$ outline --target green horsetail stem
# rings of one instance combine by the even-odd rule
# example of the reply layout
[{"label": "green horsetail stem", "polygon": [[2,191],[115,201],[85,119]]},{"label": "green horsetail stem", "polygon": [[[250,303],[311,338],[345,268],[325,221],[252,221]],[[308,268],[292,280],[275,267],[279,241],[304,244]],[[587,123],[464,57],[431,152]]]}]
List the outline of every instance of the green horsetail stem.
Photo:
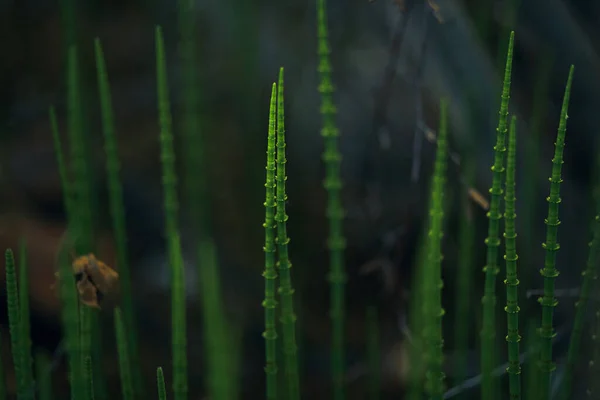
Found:
[{"label": "green horsetail stem", "polygon": [[155,30],[158,106],[159,114],[161,163],[162,167],[162,178],[165,214],[165,234],[167,239],[168,255],[171,283],[172,342],[173,390],[175,400],[186,400],[188,395],[186,321],[185,287],[184,274],[178,226],[177,178],[175,168],[175,158],[173,142],[172,121],[168,88],[166,58],[162,28],[158,25]]},{"label": "green horsetail stem", "polygon": [[507,316],[508,333],[506,337],[508,344],[508,359],[509,365],[507,369],[509,380],[509,392],[511,400],[521,399],[521,369],[519,357],[520,352],[519,347],[520,339],[518,317],[519,313],[518,298],[517,260],[515,222],[516,217],[515,208],[516,199],[515,194],[516,146],[516,117],[512,116],[509,131],[505,191],[505,231],[504,235],[505,241],[505,247],[506,277],[505,282],[507,294],[507,304],[505,308]]},{"label": "green horsetail stem", "polygon": [[83,362],[84,367],[84,371],[86,375],[87,383],[87,398],[90,400],[95,400],[94,389],[93,368],[91,356],[87,355]]},{"label": "green horsetail stem", "polygon": [[600,260],[600,197],[596,197],[596,215],[593,222],[593,230],[592,239],[589,245],[589,250],[586,268],[582,273],[583,280],[579,299],[575,305],[576,311],[572,333],[571,334],[565,371],[565,376],[561,394],[563,400],[567,400],[571,398],[571,394],[573,383],[574,372],[578,360],[580,356],[580,346],[584,328],[587,309],[588,304],[592,290],[598,288],[594,286],[598,279],[598,263]]},{"label": "green horsetail stem", "polygon": [[70,381],[72,399],[84,399],[88,398],[86,375],[83,370],[82,345],[80,341],[79,301],[75,281],[69,258],[69,250],[74,244],[74,238],[70,236],[70,232],[67,232],[65,242],[62,248],[59,249],[58,264],[59,262],[59,280],[60,296],[62,304],[62,321],[64,344],[68,362],[68,370]]},{"label": "green horsetail stem", "polygon": [[157,376],[157,388],[158,396],[159,400],[166,400],[167,398],[165,384],[163,371],[161,367],[158,367],[156,372]]},{"label": "green horsetail stem", "polygon": [[509,41],[503,85],[496,142],[494,163],[492,167],[493,179],[492,186],[490,190],[491,197],[490,208],[487,214],[489,221],[488,236],[485,241],[487,248],[486,265],[483,269],[485,276],[485,282],[484,295],[482,299],[483,309],[483,316],[481,336],[481,362],[482,374],[481,395],[484,400],[493,400],[497,396],[494,388],[492,372],[495,366],[496,308],[496,277],[499,271],[498,262],[498,250],[501,242],[499,237],[501,214],[500,209],[503,190],[504,158],[507,127],[507,121],[510,92],[514,39],[514,32],[511,32]]},{"label": "green horsetail stem", "polygon": [[130,353],[128,349],[127,335],[122,312],[120,308],[116,308],[114,312],[114,320],[115,332],[119,364],[119,368],[121,384],[122,400],[132,400],[134,397],[134,391],[130,359],[129,357]]},{"label": "green horsetail stem", "polygon": [[[6,376],[4,367],[4,363],[2,357],[2,339],[0,334],[0,400],[6,400],[7,398],[7,393]],[[43,399],[41,400],[45,400],[47,399]]]},{"label": "green horsetail stem", "polygon": [[556,254],[560,247],[558,240],[559,213],[561,176],[568,114],[568,108],[573,76],[575,67],[571,66],[564,94],[552,166],[552,174],[550,178],[550,194],[547,199],[549,206],[548,215],[545,221],[547,227],[546,240],[543,246],[546,252],[544,266],[540,272],[544,279],[544,295],[538,299],[542,307],[542,319],[539,334],[541,339],[540,362],[540,399],[549,400],[550,378],[555,366],[552,360],[552,339],[555,335],[553,327],[553,310],[558,302],[554,295],[555,280],[559,273],[556,267]]},{"label": "green horsetail stem", "polygon": [[63,197],[63,201],[68,221],[73,218],[73,201],[74,196],[72,186],[68,177],[61,141],[55,110],[52,106],[49,110],[49,117],[53,139],[54,151],[56,156]]},{"label": "green horsetail stem", "polygon": [[136,395],[141,397],[142,386],[138,355],[137,334],[135,323],[133,299],[131,285],[131,276],[127,244],[128,239],[126,230],[125,213],[123,202],[123,191],[120,176],[121,167],[118,154],[112,99],[106,65],[101,44],[99,39],[94,40],[99,97],[101,106],[102,126],[106,159],[107,182],[109,197],[109,206],[112,219],[112,224],[117,250],[117,261],[124,323],[127,328],[127,337],[129,356],[131,363]]},{"label": "green horsetail stem", "polygon": [[329,222],[329,235],[328,240],[330,271],[329,278],[331,285],[330,315],[332,324],[332,358],[331,365],[333,385],[333,400],[340,400],[344,399],[345,359],[344,350],[345,290],[346,274],[344,264],[344,249],[346,245],[343,233],[343,227],[344,211],[341,199],[342,182],[341,177],[341,165],[342,157],[339,150],[339,131],[336,126],[335,117],[337,111],[332,96],[334,88],[331,78],[332,67],[329,59],[330,49],[328,41],[328,26],[325,0],[317,0],[317,33],[320,82],[318,88],[321,98],[322,129],[321,134],[324,139],[324,151],[322,156],[326,170],[326,177],[324,181],[324,186],[327,191],[328,199],[326,214]]},{"label": "green horsetail stem", "polygon": [[[461,216],[459,224],[459,263],[456,281],[455,295],[454,330],[455,345],[457,356],[456,367],[455,387],[460,385],[467,379],[468,359],[467,354],[470,343],[469,334],[473,319],[471,298],[470,294],[473,288],[474,267],[474,260],[473,247],[475,243],[475,223],[471,201],[468,192],[461,197]],[[473,157],[467,157],[462,163],[465,173],[465,178],[470,188],[474,186],[476,169]]]},{"label": "green horsetail stem", "polygon": [[30,321],[29,288],[28,267],[27,263],[26,246],[25,240],[22,237],[19,243],[19,255],[18,259],[19,265],[19,280],[18,278],[19,291],[20,330],[21,328],[20,339],[22,348],[23,366],[23,388],[32,388],[34,384],[33,377],[33,364]]},{"label": "green horsetail stem", "polygon": [[8,318],[8,324],[10,335],[11,350],[13,361],[17,393],[19,399],[23,398],[26,389],[24,386],[24,377],[25,371],[22,341],[22,334],[20,321],[19,298],[19,294],[17,286],[17,276],[15,266],[14,255],[11,249],[7,249],[5,253],[6,290]]},{"label": "green horsetail stem", "polygon": [[429,216],[429,230],[426,244],[427,248],[427,257],[424,265],[425,269],[424,275],[423,312],[425,316],[425,322],[423,335],[426,345],[427,359],[426,390],[431,400],[441,400],[443,396],[445,375],[443,371],[443,340],[442,319],[444,312],[442,305],[441,293],[443,286],[441,271],[444,206],[444,190],[447,159],[447,138],[448,134],[447,121],[447,100],[442,100],[440,104],[440,123],[434,167],[434,172],[432,181]]},{"label": "green horsetail stem", "polygon": [[276,233],[275,210],[276,206],[275,201],[276,148],[277,90],[277,84],[273,82],[270,102],[267,146],[266,181],[265,185],[266,191],[264,204],[265,208],[265,221],[263,225],[265,230],[265,270],[263,274],[265,281],[265,299],[262,304],[265,309],[265,330],[263,334],[265,341],[265,353],[266,364],[265,368],[266,378],[266,400],[274,400],[278,399],[277,384],[277,345],[276,312],[277,303],[276,298],[276,281],[277,277],[276,266],[276,246],[275,241]]},{"label": "green horsetail stem", "polygon": [[286,172],[286,166],[284,108],[284,70],[282,66],[279,73],[277,101],[277,124],[276,161],[277,165],[276,174],[276,200],[277,206],[275,218],[277,225],[278,264],[280,281],[279,293],[281,300],[281,318],[283,339],[284,369],[286,380],[286,399],[293,400],[299,399],[300,395],[295,321],[296,317],[294,313],[293,296],[294,290],[292,284],[291,269],[292,265],[288,255],[288,244],[290,240],[287,235],[287,222],[286,205],[287,197],[285,183],[287,179]]}]

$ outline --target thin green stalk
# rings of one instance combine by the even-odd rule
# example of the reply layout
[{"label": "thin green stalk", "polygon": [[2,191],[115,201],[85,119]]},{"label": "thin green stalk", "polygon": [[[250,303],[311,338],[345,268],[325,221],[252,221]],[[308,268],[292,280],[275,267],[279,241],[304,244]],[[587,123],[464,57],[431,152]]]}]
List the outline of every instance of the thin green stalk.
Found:
[{"label": "thin green stalk", "polygon": [[[68,256],[68,250],[73,244],[74,239],[70,236],[66,236],[66,242],[64,247],[59,250],[59,280],[60,296],[62,304],[62,321],[64,344],[68,362],[68,371],[70,379],[71,393],[71,399],[85,399],[88,397],[86,392],[87,382],[85,382],[86,377],[83,371],[83,359],[79,331],[80,327],[78,297],[76,286]],[[70,235],[70,231],[65,234]]]},{"label": "thin green stalk", "polygon": [[[1,343],[2,345],[2,339],[0,334],[0,400],[7,400],[7,393],[6,376],[4,368],[4,364],[1,356],[2,354],[2,348]],[[47,400],[45,399],[39,399],[42,400]]]},{"label": "thin green stalk", "polygon": [[549,204],[548,216],[545,222],[547,227],[546,236],[546,241],[543,245],[546,252],[544,267],[540,272],[544,279],[544,296],[539,298],[539,302],[542,306],[542,319],[539,333],[541,340],[540,363],[540,399],[544,400],[549,399],[550,379],[555,366],[552,360],[552,340],[554,336],[553,321],[553,310],[558,302],[554,295],[555,280],[559,273],[556,267],[556,254],[560,247],[557,240],[558,236],[559,217],[560,191],[561,176],[563,160],[563,154],[565,143],[568,107],[574,70],[574,66],[571,66],[565,90],[555,148],[554,156],[552,162],[552,174],[550,180],[550,194],[547,200]]},{"label": "thin green stalk", "polygon": [[36,354],[35,360],[36,372],[36,379],[39,392],[38,393],[38,400],[52,400],[52,388],[51,365],[49,358],[45,353],[40,352]]},{"label": "thin green stalk", "polygon": [[198,249],[200,264],[200,274],[199,278],[201,287],[205,339],[204,346],[207,352],[207,362],[206,385],[212,399],[217,400],[228,400],[236,398],[236,385],[231,383],[235,372],[236,353],[233,338],[233,334],[229,331],[223,308],[217,254],[215,245],[212,240],[206,239],[200,242]]},{"label": "thin green stalk", "polygon": [[120,176],[121,166],[119,162],[113,110],[110,88],[106,66],[100,40],[95,38],[95,49],[97,76],[102,118],[102,128],[104,137],[110,212],[117,250],[117,261],[124,322],[127,327],[129,357],[131,361],[134,386],[135,390],[134,397],[142,397],[143,386],[138,351],[137,331],[135,323],[134,310],[127,243],[128,239],[126,230],[125,213],[123,203],[123,191]]},{"label": "thin green stalk", "polygon": [[370,400],[379,400],[381,397],[381,382],[380,337],[378,315],[377,307],[373,306],[368,306],[366,314],[367,340],[367,353],[369,370],[369,382],[368,387]]},{"label": "thin green stalk", "polygon": [[26,245],[24,239],[21,239],[19,245],[19,300],[20,322],[21,333],[20,337],[23,355],[23,386],[25,388],[30,388],[34,386],[33,375],[33,365],[30,322],[29,289],[29,282],[26,253]]},{"label": "thin green stalk", "polygon": [[196,4],[187,0],[178,0],[177,4],[178,12],[179,44],[178,51],[182,69],[182,103],[181,118],[182,150],[184,170],[184,183],[185,199],[194,233],[200,240],[211,234],[211,217],[209,204],[210,200],[207,177],[206,149],[202,130],[203,126],[200,115],[200,99],[201,91],[199,85],[197,54],[198,36],[196,27],[198,26]]},{"label": "thin green stalk", "polygon": [[290,400],[297,400],[300,396],[297,353],[295,319],[293,297],[294,290],[292,286],[291,269],[292,265],[288,255],[288,245],[289,241],[286,224],[288,217],[286,213],[286,205],[287,197],[285,184],[287,179],[286,170],[284,107],[284,71],[282,66],[279,73],[277,104],[277,146],[276,193],[277,206],[275,218],[277,225],[277,241],[279,257],[278,263],[280,282],[279,292],[281,299],[281,316],[283,339],[284,365],[287,393],[284,397]]},{"label": "thin green stalk", "polygon": [[501,242],[499,236],[501,215],[500,208],[503,191],[502,184],[504,169],[505,138],[507,131],[507,121],[510,92],[514,38],[514,32],[511,32],[508,48],[499,115],[499,121],[497,129],[497,139],[495,147],[495,160],[492,168],[493,178],[492,187],[490,191],[491,196],[490,209],[487,215],[489,220],[488,236],[485,242],[487,247],[486,265],[483,270],[485,274],[485,282],[484,295],[482,299],[483,307],[483,316],[481,336],[481,360],[482,374],[481,395],[484,400],[495,400],[496,394],[492,373],[495,366],[496,309],[496,277],[499,271],[498,262],[498,249]]},{"label": "thin green stalk", "polygon": [[517,260],[515,222],[516,217],[515,208],[516,199],[515,194],[516,144],[516,117],[513,116],[511,120],[508,143],[507,163],[505,192],[505,231],[504,235],[506,252],[505,256],[506,264],[506,278],[505,282],[507,294],[507,304],[505,308],[507,315],[508,333],[506,337],[508,344],[508,357],[509,365],[507,369],[509,380],[509,392],[511,400],[521,400],[521,367],[519,357],[520,352],[519,347],[520,339],[518,317],[519,313],[518,298]]},{"label": "thin green stalk", "polygon": [[596,196],[596,215],[593,222],[593,233],[592,240],[589,244],[589,250],[586,268],[582,273],[582,283],[579,300],[575,303],[576,311],[575,318],[570,340],[565,371],[564,382],[562,386],[562,399],[565,400],[571,399],[574,374],[578,360],[580,356],[580,345],[584,327],[588,304],[593,287],[598,278],[598,263],[600,260],[600,197]]},{"label": "thin green stalk", "polygon": [[13,253],[11,249],[7,249],[5,253],[6,289],[8,316],[8,323],[10,334],[11,350],[13,361],[15,377],[17,392],[17,396],[19,400],[23,398],[25,392],[24,381],[25,368],[24,363],[23,350],[21,338],[21,330],[19,304],[19,294],[17,286],[17,278]]},{"label": "thin green stalk", "polygon": [[92,359],[89,355],[85,357],[83,364],[87,381],[87,396],[89,400],[95,400],[94,389],[94,384]]},{"label": "thin green stalk", "polygon": [[[455,384],[457,386],[462,384],[467,378],[467,371],[468,365],[467,357],[468,349],[470,344],[469,335],[473,320],[471,311],[472,303],[472,299],[470,295],[472,291],[472,283],[474,275],[474,260],[473,247],[475,243],[475,226],[471,200],[466,192],[461,200],[462,210],[459,228],[459,247],[460,251],[457,278],[455,299],[456,299],[454,327],[455,348],[457,349],[456,373]],[[464,161],[466,181],[470,188],[473,186],[476,171],[473,157],[469,157]]]},{"label": "thin green stalk", "polygon": [[157,386],[158,396],[159,400],[166,400],[167,398],[165,384],[163,371],[161,367],[157,368]]},{"label": "thin green stalk", "polygon": [[132,374],[130,359],[129,357],[130,353],[128,347],[128,338],[121,309],[116,307],[114,314],[115,335],[116,337],[117,349],[119,360],[119,367],[123,400],[130,400],[134,398],[134,392]]},{"label": "thin green stalk", "polygon": [[326,177],[324,181],[324,187],[328,193],[327,216],[329,223],[329,234],[328,241],[331,290],[330,315],[332,326],[332,360],[331,364],[333,385],[333,400],[344,400],[345,361],[344,344],[345,309],[345,290],[346,274],[344,264],[344,250],[346,243],[343,234],[343,227],[344,211],[341,199],[342,182],[341,177],[341,157],[338,140],[339,133],[335,121],[336,109],[332,96],[334,88],[331,78],[330,47],[328,41],[328,30],[325,0],[317,0],[318,55],[319,61],[318,70],[320,77],[320,82],[318,90],[321,95],[321,103],[322,125],[321,134],[324,139],[324,151],[322,156],[326,169]]},{"label": "thin green stalk", "polygon": [[265,270],[263,274],[265,281],[265,299],[262,304],[265,309],[265,329],[263,336],[265,340],[266,378],[266,400],[274,400],[278,399],[277,388],[277,345],[276,312],[277,305],[276,296],[276,283],[277,279],[275,233],[276,226],[275,219],[275,177],[276,165],[275,161],[276,153],[275,145],[276,141],[276,124],[277,90],[276,83],[273,83],[270,104],[267,148],[266,181],[265,186],[266,190],[265,199],[265,221],[263,225],[265,230]]},{"label": "thin green stalk", "polygon": [[68,176],[60,137],[60,133],[58,127],[56,115],[54,108],[50,106],[49,113],[49,118],[53,137],[54,151],[56,157],[63,196],[63,200],[68,221],[73,220],[73,200],[74,196],[72,187]]},{"label": "thin green stalk", "polygon": [[425,322],[423,338],[427,344],[426,355],[427,362],[426,385],[426,391],[430,400],[443,400],[445,374],[443,370],[443,340],[442,319],[444,312],[442,305],[441,293],[443,285],[441,271],[444,204],[444,190],[447,159],[447,110],[448,106],[446,100],[442,100],[440,107],[440,124],[431,190],[429,228],[427,243],[427,256],[425,264],[423,311]]},{"label": "thin green stalk", "polygon": [[175,169],[175,159],[173,142],[172,123],[168,90],[166,58],[161,26],[157,26],[155,31],[158,101],[158,107],[160,118],[160,141],[162,172],[162,179],[164,194],[165,222],[166,227],[165,234],[168,240],[168,250],[171,278],[172,315],[173,390],[175,400],[186,400],[188,393],[186,321],[185,286],[184,274],[178,225],[178,218],[177,181]]}]

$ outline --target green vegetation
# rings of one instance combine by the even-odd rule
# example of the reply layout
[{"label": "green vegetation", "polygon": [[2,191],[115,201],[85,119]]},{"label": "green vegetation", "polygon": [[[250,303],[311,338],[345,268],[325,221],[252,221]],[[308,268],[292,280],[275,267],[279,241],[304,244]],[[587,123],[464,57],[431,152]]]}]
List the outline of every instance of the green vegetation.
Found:
[{"label": "green vegetation", "polygon": [[[523,325],[519,320],[516,214],[516,117],[509,118],[509,101],[515,33],[511,32],[508,44],[493,164],[488,230],[481,335],[481,398],[494,400],[506,391],[511,399],[532,398],[550,400],[550,378],[554,367],[552,346],[557,264],[560,188],[568,106],[574,68],[569,69],[551,171],[544,268],[540,271],[544,279],[538,336],[527,333],[524,345],[521,341],[520,325],[534,332],[530,321]],[[106,392],[102,370],[96,311],[79,302],[69,256],[94,252],[94,215],[89,162],[85,150],[76,47],[71,45],[68,51],[68,132],[70,155],[65,158],[54,110],[50,108],[49,116],[69,224],[58,256],[59,294],[63,307],[61,316],[72,400],[103,399]],[[284,69],[280,69],[277,83],[272,84],[267,132],[264,235],[264,320],[266,400],[301,399],[292,267],[288,249],[287,217]],[[409,385],[411,397],[441,400],[448,386],[444,372],[444,336],[442,294],[444,215],[449,203],[445,191],[449,133],[448,101],[440,101],[439,130],[424,241],[419,250],[411,319],[415,339]],[[331,399],[345,399],[345,279],[341,163],[327,25],[325,0],[317,0],[318,68],[326,176],[324,182],[329,204],[324,212],[329,222],[329,262],[331,335]],[[204,330],[206,391],[212,400],[231,400],[238,398],[234,334],[224,311],[218,263],[209,220],[208,189],[202,175],[197,183],[188,169],[185,175],[186,200],[193,209]],[[179,225],[179,209],[173,128],[162,27],[155,27],[157,85],[165,231],[171,280],[172,378],[172,399],[181,400],[191,398],[188,387],[188,339],[186,331],[188,316],[186,312],[185,281]],[[123,400],[144,399],[136,321],[134,312],[121,182],[109,82],[100,41],[94,41],[111,213],[123,296],[113,313]],[[6,250],[6,287],[11,346],[18,399],[52,399],[49,357],[36,353],[34,364],[30,337],[27,263],[24,242],[19,250],[18,272],[12,250]],[[203,169],[202,145],[194,69],[193,21],[187,19],[186,2],[180,1],[181,47],[186,83],[184,98],[185,168]],[[589,299],[596,279],[600,240],[600,215],[596,216],[589,254],[569,348],[566,373],[560,392],[565,400],[571,396]],[[465,213],[460,230],[460,258],[454,336],[460,355],[458,371],[461,380],[467,376],[466,367],[468,292],[473,289],[469,273],[474,261],[469,254],[474,238],[474,226]],[[378,310],[371,306],[366,313],[367,338],[365,354],[369,367],[369,399],[381,398],[381,353]],[[502,357],[496,344],[496,277],[503,265],[505,272],[508,352]],[[508,387],[502,391],[494,371],[500,359],[508,361]],[[167,399],[163,368],[156,369],[158,399]],[[537,362],[521,367],[520,354],[523,349],[536,353]],[[5,376],[0,362],[0,400],[7,398]],[[498,260],[502,243],[505,250],[505,265]],[[500,236],[504,216],[504,242]]]}]

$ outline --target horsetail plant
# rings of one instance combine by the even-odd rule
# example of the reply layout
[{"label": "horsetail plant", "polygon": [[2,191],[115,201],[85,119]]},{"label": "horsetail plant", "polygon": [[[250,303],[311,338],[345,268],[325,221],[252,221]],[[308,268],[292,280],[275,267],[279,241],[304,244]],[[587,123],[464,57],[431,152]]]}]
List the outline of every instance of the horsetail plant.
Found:
[{"label": "horsetail plant", "polygon": [[263,274],[265,281],[265,299],[262,304],[265,309],[265,330],[263,334],[265,341],[265,353],[266,364],[265,368],[266,378],[266,400],[274,400],[278,399],[277,380],[277,341],[276,318],[276,284],[277,274],[276,270],[275,219],[275,182],[276,164],[275,160],[276,154],[276,137],[277,85],[273,82],[270,102],[267,147],[266,180],[265,186],[266,190],[265,201],[265,221],[263,225],[265,230],[265,270]]},{"label": "horsetail plant", "polygon": [[429,216],[429,231],[426,241],[427,255],[424,265],[423,299],[422,297],[423,313],[425,317],[423,339],[427,343],[426,352],[427,367],[426,380],[426,390],[431,400],[441,400],[443,396],[445,375],[443,371],[443,344],[442,319],[444,312],[442,305],[441,293],[443,285],[441,274],[442,248],[444,205],[444,190],[447,159],[447,103],[445,99],[440,102],[440,124],[432,183]]},{"label": "horsetail plant", "polygon": [[22,342],[20,318],[19,303],[19,294],[17,284],[17,276],[15,266],[14,255],[11,249],[7,249],[5,253],[6,292],[7,300],[8,322],[15,377],[18,397],[21,398],[24,394],[24,377],[25,371]]},{"label": "horsetail plant", "polygon": [[483,270],[485,274],[485,280],[484,295],[482,299],[483,309],[483,316],[481,336],[481,357],[482,379],[481,388],[482,398],[488,400],[495,400],[495,393],[492,374],[495,364],[495,338],[496,330],[495,326],[496,314],[496,277],[499,271],[498,264],[498,249],[500,245],[499,233],[502,216],[500,208],[503,191],[502,184],[504,170],[504,157],[507,126],[507,121],[510,92],[513,53],[514,41],[514,31],[512,31],[509,39],[502,93],[496,144],[494,148],[495,152],[494,163],[492,167],[493,179],[492,186],[490,190],[491,198],[489,211],[487,215],[489,221],[488,236],[485,241],[487,248],[486,265]]},{"label": "horsetail plant", "polygon": [[[7,391],[6,378],[4,366],[4,363],[2,359],[2,338],[0,334],[0,400],[7,400]],[[47,399],[43,399],[41,400],[45,400]]]},{"label": "horsetail plant", "polygon": [[107,181],[109,197],[109,205],[117,252],[117,262],[119,273],[119,280],[122,294],[121,298],[124,323],[127,328],[127,346],[131,363],[134,383],[135,395],[141,395],[142,386],[138,355],[137,332],[135,328],[134,307],[131,286],[131,276],[127,244],[127,235],[125,221],[125,213],[123,203],[123,191],[120,176],[121,166],[119,162],[111,93],[106,65],[100,40],[96,38],[94,42],[99,97],[101,106],[102,128],[106,158]]},{"label": "horsetail plant", "polygon": [[592,239],[589,245],[589,250],[586,268],[582,273],[582,284],[579,298],[575,305],[576,310],[573,328],[570,339],[568,351],[564,382],[562,388],[562,400],[568,400],[571,396],[573,381],[573,376],[577,361],[580,355],[580,346],[588,304],[592,290],[598,288],[594,286],[598,279],[598,263],[600,260],[600,197],[596,194],[596,215],[593,222]]},{"label": "horsetail plant", "polygon": [[559,214],[561,176],[563,160],[563,154],[565,143],[568,108],[574,69],[571,65],[564,94],[554,154],[552,161],[552,174],[550,178],[550,193],[547,199],[549,204],[548,215],[545,221],[547,227],[546,240],[543,246],[546,252],[544,266],[540,272],[544,279],[544,295],[537,300],[542,306],[542,319],[539,334],[541,340],[540,361],[540,399],[549,399],[550,381],[551,374],[555,367],[552,358],[552,340],[554,336],[553,321],[553,310],[558,302],[554,294],[555,280],[559,273],[556,267],[556,254],[560,247],[558,240],[558,226],[560,225]]},{"label": "horsetail plant", "polygon": [[78,296],[75,281],[72,274],[71,266],[68,260],[68,254],[67,249],[73,245],[74,238],[70,236],[70,232],[67,230],[65,243],[59,250],[59,255],[58,259],[59,267],[59,284],[60,296],[62,304],[62,322],[65,351],[67,355],[69,376],[71,389],[71,399],[87,399],[87,391],[86,375],[83,371],[83,366],[82,345],[79,337],[80,321]]},{"label": "horsetail plant", "polygon": [[22,237],[19,243],[19,277],[18,281],[20,325],[20,338],[22,349],[23,381],[23,387],[28,388],[33,387],[33,364],[30,321],[29,290],[29,282],[25,240]]},{"label": "horsetail plant", "polygon": [[157,385],[158,399],[161,400],[167,400],[167,398],[165,384],[163,371],[161,367],[158,367],[156,372],[157,378]]},{"label": "horsetail plant", "polygon": [[341,200],[341,193],[342,185],[340,167],[342,157],[338,148],[338,141],[339,131],[336,126],[335,117],[337,110],[332,98],[334,87],[331,78],[332,67],[329,59],[330,49],[328,41],[328,30],[325,0],[317,0],[317,31],[320,84],[317,89],[321,95],[321,103],[322,125],[321,134],[324,139],[324,151],[322,156],[326,169],[326,177],[324,181],[324,187],[327,191],[328,199],[326,214],[329,222],[329,235],[328,240],[330,271],[329,278],[331,285],[330,315],[332,326],[332,360],[331,364],[333,385],[333,400],[342,400],[344,396],[345,357],[344,352],[345,287],[346,275],[344,264],[344,254],[345,242],[342,223],[344,218],[344,211]]},{"label": "horsetail plant", "polygon": [[171,297],[173,377],[173,391],[175,400],[186,400],[188,393],[186,321],[185,284],[177,219],[178,219],[177,181],[175,169],[175,159],[173,142],[172,123],[168,90],[166,59],[163,36],[161,26],[156,26],[155,33],[158,102],[160,133],[160,143],[163,191],[165,212],[165,234],[168,239],[167,244],[171,283]]},{"label": "horsetail plant", "polygon": [[286,380],[286,399],[293,400],[299,399],[299,384],[295,321],[296,317],[294,313],[293,298],[294,290],[292,286],[291,269],[292,265],[288,255],[288,244],[290,240],[287,235],[287,229],[286,225],[288,218],[286,211],[287,196],[285,183],[287,179],[286,172],[285,134],[284,91],[284,70],[281,66],[279,73],[279,78],[277,88],[277,108],[276,175],[276,201],[277,207],[275,217],[277,229],[278,264],[280,281],[279,290],[281,301],[281,316],[283,340],[284,366]]},{"label": "horsetail plant", "polygon": [[114,312],[114,320],[117,349],[119,361],[119,368],[121,385],[122,397],[123,400],[132,400],[134,397],[134,391],[130,359],[130,352],[128,348],[126,329],[122,312],[120,308],[116,308]]},{"label": "horsetail plant", "polygon": [[518,297],[517,260],[515,222],[516,217],[515,208],[515,181],[516,159],[516,117],[512,116],[509,131],[505,190],[505,231],[504,235],[505,245],[506,278],[504,282],[506,286],[507,296],[507,303],[505,309],[507,315],[508,333],[506,337],[508,344],[508,359],[509,365],[507,369],[509,380],[509,389],[510,399],[517,400],[521,399],[521,369],[519,357],[519,343],[521,339],[519,332],[518,318],[519,314]]}]

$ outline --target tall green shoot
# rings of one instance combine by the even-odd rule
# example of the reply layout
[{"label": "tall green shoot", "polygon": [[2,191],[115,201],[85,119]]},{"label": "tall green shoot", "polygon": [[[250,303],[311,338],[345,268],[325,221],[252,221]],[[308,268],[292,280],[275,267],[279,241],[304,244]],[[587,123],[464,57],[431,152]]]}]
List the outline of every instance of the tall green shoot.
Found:
[{"label": "tall green shoot", "polygon": [[507,315],[508,333],[506,337],[508,344],[508,357],[509,365],[507,369],[509,380],[509,392],[511,400],[521,400],[521,369],[519,357],[519,344],[521,339],[518,320],[519,313],[518,298],[517,260],[515,222],[516,217],[515,208],[516,199],[515,194],[516,146],[516,117],[512,116],[509,131],[505,193],[505,233],[504,233],[506,253],[504,257],[506,264],[506,277],[505,282],[507,294],[507,303],[505,309]]},{"label": "tall green shoot", "polygon": [[492,168],[493,178],[492,187],[490,191],[491,196],[490,209],[487,215],[489,220],[488,236],[485,242],[487,247],[486,266],[484,267],[485,279],[484,295],[482,299],[483,309],[483,316],[481,336],[481,363],[482,373],[481,398],[488,400],[494,400],[496,395],[492,373],[495,365],[496,309],[496,277],[499,271],[498,262],[498,250],[501,242],[499,237],[501,214],[500,210],[501,200],[503,192],[502,183],[504,171],[504,154],[506,150],[505,144],[507,129],[507,121],[510,92],[513,53],[514,41],[514,31],[510,34],[499,116],[499,121],[497,129],[497,138],[495,148],[495,158]]},{"label": "tall green shoot", "polygon": [[542,319],[539,334],[541,339],[540,362],[540,399],[549,399],[550,379],[555,366],[552,360],[552,339],[555,334],[553,327],[553,310],[558,302],[554,295],[555,280],[559,273],[556,267],[556,254],[560,247],[558,240],[559,213],[561,176],[566,133],[566,127],[569,101],[574,69],[571,65],[564,95],[554,154],[552,161],[552,174],[550,178],[550,193],[547,199],[549,206],[548,215],[545,221],[547,227],[546,240],[543,246],[546,252],[544,266],[540,271],[544,281],[544,295],[538,300],[542,307]]},{"label": "tall green shoot", "polygon": [[287,179],[286,172],[285,131],[284,114],[284,70],[281,66],[279,74],[277,101],[277,107],[276,176],[276,202],[277,206],[275,218],[277,225],[278,266],[280,281],[279,293],[281,300],[281,318],[283,338],[284,370],[286,381],[286,393],[285,398],[291,400],[297,400],[300,396],[295,320],[293,297],[294,290],[292,284],[291,269],[292,265],[289,259],[288,250],[289,237],[287,235],[287,222],[286,205],[287,197],[285,183]]},{"label": "tall green shoot", "polygon": [[334,88],[331,78],[332,67],[329,59],[330,49],[328,41],[328,27],[325,0],[317,0],[317,31],[320,82],[318,90],[321,95],[321,103],[322,125],[321,134],[324,139],[324,151],[322,156],[326,169],[326,177],[324,181],[324,186],[327,191],[328,199],[326,214],[329,222],[329,234],[328,241],[331,290],[330,313],[332,328],[332,359],[331,363],[333,386],[333,400],[342,400],[344,396],[345,359],[344,350],[345,300],[345,288],[346,274],[344,264],[344,250],[346,243],[343,234],[343,227],[344,211],[341,199],[342,182],[341,177],[341,157],[338,140],[339,132],[336,126],[335,117],[337,111],[332,96]]},{"label": "tall green shoot", "polygon": [[161,27],[156,26],[155,33],[157,80],[161,159],[163,191],[165,212],[164,216],[165,220],[169,266],[171,274],[171,298],[173,377],[173,391],[175,400],[186,400],[188,395],[187,358],[185,283],[179,236],[178,219],[177,179],[175,169],[175,158],[173,142],[172,121],[168,89],[166,59],[163,35]]},{"label": "tall green shoot", "polygon": [[113,108],[107,69],[100,40],[96,39],[94,43],[99,96],[101,105],[102,127],[106,157],[106,164],[110,211],[117,250],[117,261],[119,276],[124,323],[127,328],[127,347],[133,370],[134,387],[136,391],[135,395],[141,396],[142,385],[138,354],[137,333],[135,327],[134,306],[131,285],[131,276],[127,244],[128,240],[125,221],[125,212],[123,204],[123,191],[120,176],[121,167],[118,154]]},{"label": "tall green shoot", "polygon": [[265,230],[265,270],[263,274],[265,281],[265,297],[263,304],[265,311],[265,329],[263,336],[265,340],[266,364],[265,368],[266,376],[266,400],[274,400],[278,399],[277,380],[277,344],[276,311],[277,304],[276,297],[276,281],[277,277],[276,266],[276,248],[275,239],[276,235],[275,210],[276,206],[275,202],[276,146],[276,129],[277,85],[273,83],[270,104],[267,146],[266,181],[265,186],[266,190],[265,199],[265,221],[263,225]]},{"label": "tall green shoot", "polygon": [[426,345],[427,372],[426,377],[426,391],[430,400],[441,400],[443,396],[445,375],[443,371],[443,340],[442,319],[444,312],[442,305],[441,293],[443,285],[441,274],[442,248],[444,205],[444,190],[447,159],[447,102],[443,99],[440,104],[440,124],[431,190],[429,217],[429,229],[426,241],[427,255],[423,265],[424,271],[422,310],[425,319],[424,324],[423,338]]}]

